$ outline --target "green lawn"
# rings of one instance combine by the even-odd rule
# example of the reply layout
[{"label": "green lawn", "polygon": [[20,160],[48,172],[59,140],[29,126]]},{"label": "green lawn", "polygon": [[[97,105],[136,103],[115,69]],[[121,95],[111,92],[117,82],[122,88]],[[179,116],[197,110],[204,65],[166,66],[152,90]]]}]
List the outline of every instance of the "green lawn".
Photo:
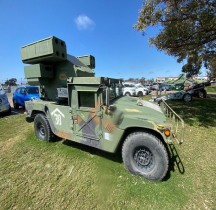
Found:
[{"label": "green lawn", "polygon": [[205,88],[208,94],[209,93],[216,93],[216,86],[209,86]]},{"label": "green lawn", "polygon": [[171,104],[175,111],[181,115],[186,122],[185,141],[183,145],[176,145],[173,149],[174,155],[171,160],[171,169],[165,181],[161,182],[152,182],[132,175],[124,169],[120,154],[108,154],[95,149],[70,142],[64,140],[51,143],[41,142],[35,138],[33,130],[33,124],[26,123],[24,115],[0,118],[0,202],[0,209],[57,209],[156,209],[165,210],[180,209],[214,209],[216,205],[216,181],[215,176],[216,172],[216,168],[215,164],[216,160],[215,150],[216,146],[216,99],[209,98],[204,100],[200,99],[195,99],[190,103],[184,103],[180,101],[173,101]]}]

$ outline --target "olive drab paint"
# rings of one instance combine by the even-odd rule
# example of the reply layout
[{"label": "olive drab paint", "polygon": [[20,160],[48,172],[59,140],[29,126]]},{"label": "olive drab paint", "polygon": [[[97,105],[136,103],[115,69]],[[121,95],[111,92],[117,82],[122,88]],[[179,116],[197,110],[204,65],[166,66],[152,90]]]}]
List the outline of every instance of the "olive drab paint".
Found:
[{"label": "olive drab paint", "polygon": [[[157,105],[146,101],[140,101],[133,97],[122,96],[122,80],[103,77],[95,77],[94,71],[95,65],[95,59],[92,55],[75,57],[67,54],[66,45],[64,41],[53,36],[27,45],[21,48],[22,61],[29,65],[24,67],[25,75],[30,85],[36,85],[40,86],[40,100],[32,100],[25,103],[27,115],[27,121],[32,122],[38,114],[43,114],[49,125],[51,132],[55,135],[73,141],[113,153],[124,142],[128,135],[138,130],[144,132],[150,133],[164,143],[171,143],[180,134],[179,129],[183,130],[184,126],[184,122],[165,102],[161,102],[162,106]],[[164,133],[165,129],[169,129],[172,135],[166,136]],[[42,131],[38,125],[44,125],[44,122],[35,123],[39,130],[38,132]],[[160,177],[154,179],[162,179],[162,174]]]}]

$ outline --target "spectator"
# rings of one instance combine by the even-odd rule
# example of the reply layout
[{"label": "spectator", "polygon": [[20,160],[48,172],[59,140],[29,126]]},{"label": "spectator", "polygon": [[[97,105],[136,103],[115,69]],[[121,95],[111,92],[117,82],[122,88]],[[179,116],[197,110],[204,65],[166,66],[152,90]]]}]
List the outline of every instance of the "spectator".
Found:
[{"label": "spectator", "polygon": [[161,96],[162,90],[162,84],[159,84],[159,90]]},{"label": "spectator", "polygon": [[159,88],[158,83],[155,87],[156,92],[156,96],[158,96],[158,92]]},{"label": "spectator", "polygon": [[11,88],[9,84],[7,88],[9,94],[10,92],[11,94]]}]

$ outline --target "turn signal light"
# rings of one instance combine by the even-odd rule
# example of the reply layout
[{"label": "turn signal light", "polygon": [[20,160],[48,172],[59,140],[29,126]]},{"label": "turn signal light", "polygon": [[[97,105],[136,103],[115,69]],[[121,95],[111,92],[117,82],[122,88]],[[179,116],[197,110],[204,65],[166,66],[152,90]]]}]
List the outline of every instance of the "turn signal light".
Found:
[{"label": "turn signal light", "polygon": [[167,137],[171,136],[170,135],[170,130],[169,129],[165,129],[164,131],[164,135]]}]

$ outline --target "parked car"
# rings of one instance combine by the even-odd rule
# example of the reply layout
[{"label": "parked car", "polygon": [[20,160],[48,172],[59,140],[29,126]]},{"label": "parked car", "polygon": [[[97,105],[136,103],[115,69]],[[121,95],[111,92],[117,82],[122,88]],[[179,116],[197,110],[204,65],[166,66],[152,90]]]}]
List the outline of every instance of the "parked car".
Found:
[{"label": "parked car", "polygon": [[148,89],[149,92],[151,92],[151,85],[145,85],[144,87]]},{"label": "parked car", "polygon": [[136,96],[139,96],[148,95],[150,91],[145,87],[143,85],[139,83],[140,84],[135,84],[136,90]]},{"label": "parked car", "polygon": [[14,108],[16,109],[20,108],[18,107],[20,106],[24,107],[25,105],[25,101],[27,101],[41,97],[39,95],[39,87],[35,86],[22,86],[20,87],[19,87],[14,91],[13,96],[13,100]]},{"label": "parked car", "polygon": [[151,86],[151,90],[159,90],[159,84],[157,83],[153,83]]},{"label": "parked car", "polygon": [[184,83],[180,83],[173,85],[172,90],[179,91],[184,90]]},{"label": "parked car", "polygon": [[4,90],[0,84],[0,113],[3,114],[1,113],[10,114],[11,112],[11,107],[6,94]]},{"label": "parked car", "polygon": [[126,83],[123,83],[123,95],[136,96],[140,96],[138,97],[145,95],[147,95],[149,93],[148,89],[141,85],[142,84],[137,84],[128,82],[124,82]]},{"label": "parked car", "polygon": [[164,91],[164,90],[168,91],[172,89],[172,85],[170,84],[163,83],[162,85],[161,83],[161,90]]},{"label": "parked car", "polygon": [[136,94],[136,89],[134,84],[132,83],[123,83],[123,95],[130,96],[135,96]]}]

